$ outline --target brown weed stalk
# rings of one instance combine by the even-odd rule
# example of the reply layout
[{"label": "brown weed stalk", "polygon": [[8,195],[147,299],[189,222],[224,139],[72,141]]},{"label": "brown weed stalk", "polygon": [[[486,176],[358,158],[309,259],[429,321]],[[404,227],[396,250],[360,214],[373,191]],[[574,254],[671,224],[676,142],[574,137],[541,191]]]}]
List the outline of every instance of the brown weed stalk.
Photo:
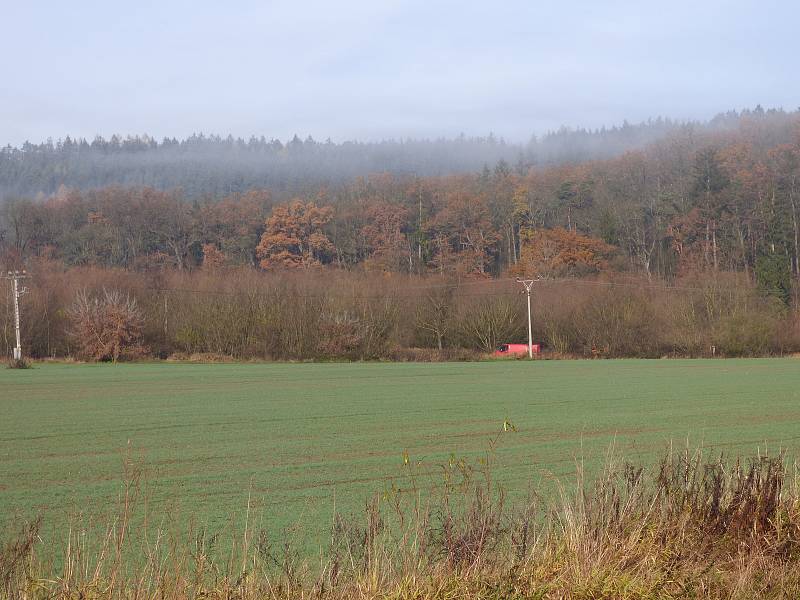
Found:
[{"label": "brown weed stalk", "polygon": [[563,487],[550,502],[537,495],[523,504],[511,502],[492,479],[488,460],[476,469],[456,459],[444,466],[445,482],[425,494],[415,482],[406,491],[395,486],[366,503],[362,516],[349,519],[337,514],[332,524],[330,542],[317,561],[303,559],[290,535],[276,540],[252,525],[249,502],[245,528],[223,552],[216,538],[198,529],[182,534],[150,525],[144,533],[134,530],[139,503],[140,472],[126,459],[126,482],[120,495],[119,512],[94,546],[70,531],[59,570],[42,558],[45,544],[39,536],[39,522],[22,524],[7,534],[0,548],[0,580],[7,598],[158,598],[179,600],[199,598],[277,599],[304,598],[358,598],[779,598],[800,596],[800,504],[796,479],[783,456],[709,461],[705,453],[687,451],[668,454],[652,469],[609,460],[603,472],[589,483],[579,468],[575,486]]}]

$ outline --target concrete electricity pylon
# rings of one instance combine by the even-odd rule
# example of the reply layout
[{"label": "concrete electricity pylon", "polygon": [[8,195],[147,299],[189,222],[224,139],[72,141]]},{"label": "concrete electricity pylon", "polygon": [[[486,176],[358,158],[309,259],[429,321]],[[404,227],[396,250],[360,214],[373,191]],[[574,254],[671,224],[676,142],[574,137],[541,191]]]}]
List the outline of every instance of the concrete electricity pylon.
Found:
[{"label": "concrete electricity pylon", "polygon": [[539,279],[525,279],[517,278],[516,281],[524,285],[527,296],[527,306],[528,328],[528,351],[529,359],[533,357],[532,331],[531,308],[531,291],[533,284]]},{"label": "concrete electricity pylon", "polygon": [[18,361],[22,359],[20,324],[20,315],[19,300],[20,296],[28,292],[28,289],[20,285],[21,281],[29,277],[24,270],[22,271],[10,271],[3,278],[11,280],[12,284],[12,291],[14,299],[15,332],[16,334],[16,345],[13,351],[13,358]]}]

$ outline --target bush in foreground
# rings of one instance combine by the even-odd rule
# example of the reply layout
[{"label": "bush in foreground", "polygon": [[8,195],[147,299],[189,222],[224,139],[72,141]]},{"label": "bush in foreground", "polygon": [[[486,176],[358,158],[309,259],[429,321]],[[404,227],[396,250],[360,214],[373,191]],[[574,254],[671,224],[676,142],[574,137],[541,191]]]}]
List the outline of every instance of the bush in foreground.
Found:
[{"label": "bush in foreground", "polygon": [[10,358],[7,363],[7,367],[10,369],[28,369],[32,367],[31,363],[28,359],[22,358]]},{"label": "bush in foreground", "polygon": [[71,532],[58,570],[40,559],[39,521],[23,525],[0,546],[0,583],[9,598],[362,598],[496,598],[783,598],[800,596],[800,498],[782,457],[705,463],[700,453],[668,455],[652,470],[612,464],[590,485],[579,476],[574,490],[560,489],[552,503],[535,497],[520,505],[511,504],[493,483],[489,471],[476,471],[457,459],[444,466],[445,483],[424,502],[415,486],[404,492],[395,488],[367,504],[363,517],[350,521],[337,516],[332,528],[330,546],[318,565],[301,561],[289,542],[275,546],[262,532],[246,530],[217,557],[214,540],[198,532],[174,539],[164,532],[136,537],[130,526],[136,509],[137,475],[133,473],[120,496],[120,513],[93,549]]}]

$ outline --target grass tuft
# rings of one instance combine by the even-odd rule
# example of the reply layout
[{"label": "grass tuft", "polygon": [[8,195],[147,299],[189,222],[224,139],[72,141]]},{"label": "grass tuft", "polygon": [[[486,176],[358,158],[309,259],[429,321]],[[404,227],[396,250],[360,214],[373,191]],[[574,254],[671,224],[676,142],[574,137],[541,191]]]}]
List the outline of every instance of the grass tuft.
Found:
[{"label": "grass tuft", "polygon": [[22,358],[18,359],[14,358],[10,358],[7,363],[7,368],[12,369],[28,369],[32,368],[32,363],[28,359]]},{"label": "grass tuft", "polygon": [[87,544],[83,533],[69,532],[59,563],[45,561],[39,521],[18,524],[0,545],[0,580],[7,598],[221,598],[425,599],[592,598],[773,598],[800,597],[800,501],[796,477],[783,456],[709,460],[703,452],[669,453],[652,469],[610,460],[601,475],[587,483],[579,469],[576,481],[549,501],[535,497],[521,505],[509,501],[487,472],[453,483],[453,478],[428,497],[414,489],[373,497],[358,517],[347,519],[338,514],[331,525],[329,545],[316,563],[301,559],[291,538],[276,540],[248,526],[224,549],[202,532],[178,534],[163,530],[136,531],[140,506],[141,471],[131,459],[125,462],[126,482],[120,491],[118,512],[96,544]]}]

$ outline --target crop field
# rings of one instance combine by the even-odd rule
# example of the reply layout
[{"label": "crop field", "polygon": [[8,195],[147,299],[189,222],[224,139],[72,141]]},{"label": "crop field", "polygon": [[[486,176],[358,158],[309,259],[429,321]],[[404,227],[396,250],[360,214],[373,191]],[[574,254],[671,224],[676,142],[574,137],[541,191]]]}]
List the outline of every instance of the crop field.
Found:
[{"label": "crop field", "polygon": [[[407,485],[406,453],[422,488],[441,479],[441,466],[452,456],[478,462],[495,439],[493,475],[513,492],[525,492],[533,484],[574,473],[577,461],[600,465],[610,447],[630,461],[646,461],[659,455],[668,444],[712,447],[727,454],[751,455],[760,449],[793,451],[800,438],[800,361],[790,358],[735,360],[508,361],[440,364],[152,364],[88,365],[44,364],[30,370],[0,370],[0,519],[41,513],[52,527],[78,515],[102,515],[117,499],[121,489],[126,448],[145,472],[143,492],[150,514],[163,519],[194,520],[215,531],[244,518],[247,507],[268,527],[278,529],[297,524],[324,532],[334,509],[345,513],[358,510],[369,496],[392,485]],[[517,431],[503,431],[506,419]]]}]

